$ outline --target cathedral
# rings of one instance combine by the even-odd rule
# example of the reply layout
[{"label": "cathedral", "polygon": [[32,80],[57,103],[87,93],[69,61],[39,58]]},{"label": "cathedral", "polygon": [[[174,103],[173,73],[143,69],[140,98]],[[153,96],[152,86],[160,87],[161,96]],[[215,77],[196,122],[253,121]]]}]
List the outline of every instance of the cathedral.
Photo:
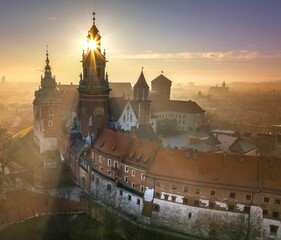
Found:
[{"label": "cathedral", "polygon": [[[121,131],[139,133],[144,137],[151,139],[157,140],[156,133],[160,130],[171,126],[171,122],[175,129],[185,131],[191,128],[199,128],[203,125],[204,119],[204,110],[200,108],[196,102],[188,101],[180,101],[170,100],[171,85],[172,81],[165,77],[162,73],[152,81],[152,91],[149,90],[149,86],[145,78],[143,68],[137,81],[133,88],[129,85],[129,89],[122,89],[125,83],[110,83],[108,77],[106,70],[106,52],[101,50],[101,35],[95,23],[95,14],[93,14],[93,23],[88,33],[87,38],[88,47],[86,52],[82,52],[82,72],[80,75],[79,85],[62,85],[57,83],[51,72],[48,49],[46,53],[46,60],[45,73],[41,80],[41,84],[40,89],[35,92],[35,98],[33,102],[34,110],[34,141],[39,147],[41,152],[52,150],[56,150],[60,144],[59,141],[68,137],[67,132],[72,133],[80,133],[82,138],[91,141],[100,134],[103,129],[108,128]],[[145,131],[145,135],[140,133]]]}]

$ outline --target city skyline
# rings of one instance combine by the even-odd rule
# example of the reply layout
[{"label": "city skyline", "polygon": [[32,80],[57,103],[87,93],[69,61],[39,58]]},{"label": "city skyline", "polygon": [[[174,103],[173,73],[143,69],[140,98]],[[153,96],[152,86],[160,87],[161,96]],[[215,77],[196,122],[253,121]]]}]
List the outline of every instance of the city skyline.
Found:
[{"label": "city skyline", "polygon": [[186,85],[190,82],[214,85],[223,81],[230,82],[270,81],[281,80],[281,49],[280,45],[281,35],[280,25],[281,17],[278,13],[281,3],[277,1],[216,1],[161,1],[143,2],[122,0],[116,1],[91,1],[85,0],[78,3],[72,0],[68,1],[42,1],[28,0],[24,2],[18,1],[9,2],[4,0],[0,10],[1,40],[0,75],[6,75],[6,80],[12,82],[27,81],[36,83],[40,81],[41,70],[44,66],[46,43],[49,47],[50,64],[57,81],[63,83],[79,83],[79,74],[82,70],[80,62],[88,27],[92,24],[92,12],[96,11],[96,24],[101,33],[102,41],[101,47],[106,49],[108,62],[107,69],[110,81],[122,81],[135,83],[143,66],[148,83],[162,72],[173,81],[175,86]]}]

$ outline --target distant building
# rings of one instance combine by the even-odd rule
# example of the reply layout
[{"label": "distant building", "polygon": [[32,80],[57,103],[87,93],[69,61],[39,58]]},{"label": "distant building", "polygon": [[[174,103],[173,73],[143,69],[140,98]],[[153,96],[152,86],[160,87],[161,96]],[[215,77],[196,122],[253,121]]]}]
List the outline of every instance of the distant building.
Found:
[{"label": "distant building", "polygon": [[227,85],[226,84],[224,80],[221,87],[218,86],[212,87],[209,88],[209,97],[212,99],[225,99],[229,94],[229,88],[225,86]]}]

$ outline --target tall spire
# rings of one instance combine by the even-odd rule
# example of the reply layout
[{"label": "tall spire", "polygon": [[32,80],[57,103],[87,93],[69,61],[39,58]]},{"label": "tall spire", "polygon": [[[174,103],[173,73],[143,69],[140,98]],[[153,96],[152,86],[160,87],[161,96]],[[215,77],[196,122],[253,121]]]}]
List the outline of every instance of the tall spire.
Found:
[{"label": "tall spire", "polygon": [[49,64],[50,61],[49,60],[48,46],[46,43],[46,59],[45,74],[46,77],[51,77],[51,68]]},{"label": "tall spire", "polygon": [[95,25],[95,12],[93,12],[93,25]]}]

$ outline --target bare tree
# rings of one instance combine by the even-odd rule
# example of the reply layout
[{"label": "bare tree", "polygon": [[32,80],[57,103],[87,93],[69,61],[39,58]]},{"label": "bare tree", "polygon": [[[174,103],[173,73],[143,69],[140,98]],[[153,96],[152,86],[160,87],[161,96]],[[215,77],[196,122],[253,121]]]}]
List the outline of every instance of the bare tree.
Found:
[{"label": "bare tree", "polygon": [[4,176],[5,172],[5,169],[8,164],[11,160],[11,158],[9,158],[9,148],[11,140],[11,135],[7,134],[7,130],[3,128],[0,128],[0,159],[1,171]]}]

